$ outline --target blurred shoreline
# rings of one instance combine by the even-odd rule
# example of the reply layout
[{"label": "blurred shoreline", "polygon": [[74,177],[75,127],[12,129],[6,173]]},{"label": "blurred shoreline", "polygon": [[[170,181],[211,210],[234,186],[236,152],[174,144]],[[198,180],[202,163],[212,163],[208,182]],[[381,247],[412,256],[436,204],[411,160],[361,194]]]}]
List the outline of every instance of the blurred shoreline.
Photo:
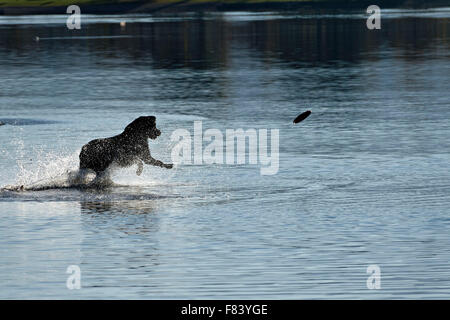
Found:
[{"label": "blurred shoreline", "polygon": [[[332,12],[344,12],[369,7],[374,1],[339,1],[327,0],[305,1],[292,1],[274,0],[270,1],[254,0],[221,1],[205,0],[184,0],[179,1],[169,0],[139,1],[121,1],[83,0],[70,2],[66,0],[50,2],[44,0],[41,2],[24,0],[19,2],[7,0],[0,2],[0,15],[57,14],[66,14],[67,7],[71,4],[76,4],[81,8],[81,12],[85,14],[128,14],[151,13],[199,12],[242,11],[289,11],[301,10],[304,12],[321,12],[325,13]],[[429,8],[448,7],[448,1],[442,0],[423,1],[419,0],[380,0],[375,3],[382,8],[424,9]]]}]

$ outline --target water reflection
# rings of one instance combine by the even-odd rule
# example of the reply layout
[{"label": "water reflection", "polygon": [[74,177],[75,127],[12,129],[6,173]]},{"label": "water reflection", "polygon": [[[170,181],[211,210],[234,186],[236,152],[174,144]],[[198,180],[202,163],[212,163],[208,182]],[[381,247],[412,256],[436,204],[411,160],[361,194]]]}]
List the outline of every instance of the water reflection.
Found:
[{"label": "water reflection", "polygon": [[80,202],[81,212],[87,214],[101,214],[105,213],[118,214],[122,213],[133,214],[150,214],[154,211],[156,206],[153,201],[145,201],[137,200],[135,201],[114,201],[106,202],[92,201]]},{"label": "water reflection", "polygon": [[[254,52],[253,59],[260,59],[270,64],[279,61],[290,62],[294,65],[345,62],[355,63],[365,59],[380,59],[376,52],[387,49],[396,50],[401,58],[408,60],[425,58],[425,55],[434,54],[431,50],[437,42],[443,51],[449,49],[448,35],[449,29],[448,19],[416,18],[390,19],[384,20],[382,30],[372,31],[365,28],[365,19],[315,18],[270,19],[259,21],[228,21],[218,16],[215,20],[198,18],[178,21],[144,22],[129,23],[125,29],[116,24],[101,23],[88,25],[75,33],[59,25],[47,25],[11,26],[0,29],[0,50],[3,60],[9,54],[29,59],[29,63],[48,63],[50,55],[53,61],[62,62],[66,59],[72,59],[70,65],[91,63],[89,59],[79,59],[94,54],[103,59],[96,59],[97,64],[110,65],[131,63],[156,68],[182,68],[205,69],[226,68],[234,59],[232,49],[247,48]],[[38,42],[34,40],[37,35],[43,40]],[[90,39],[81,37],[99,37],[103,38]]]}]

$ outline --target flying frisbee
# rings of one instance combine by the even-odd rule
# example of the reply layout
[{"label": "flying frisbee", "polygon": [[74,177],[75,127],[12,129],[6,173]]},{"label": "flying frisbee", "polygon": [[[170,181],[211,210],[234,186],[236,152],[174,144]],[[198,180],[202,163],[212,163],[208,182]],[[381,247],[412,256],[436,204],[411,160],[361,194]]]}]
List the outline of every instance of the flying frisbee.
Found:
[{"label": "flying frisbee", "polygon": [[302,121],[308,117],[311,113],[311,111],[309,110],[307,111],[302,113],[296,117],[293,121],[294,124],[296,124]]}]

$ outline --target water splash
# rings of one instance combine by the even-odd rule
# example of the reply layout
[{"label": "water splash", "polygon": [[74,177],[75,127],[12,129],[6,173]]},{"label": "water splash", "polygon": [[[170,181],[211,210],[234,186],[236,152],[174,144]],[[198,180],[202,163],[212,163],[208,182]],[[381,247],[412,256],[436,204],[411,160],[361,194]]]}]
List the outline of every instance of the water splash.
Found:
[{"label": "water splash", "polygon": [[34,159],[26,160],[30,157],[21,157],[15,162],[18,169],[14,183],[15,184],[4,186],[0,189],[11,191],[37,191],[53,189],[66,189],[70,188],[79,189],[91,188],[96,189],[101,189],[118,186],[119,187],[143,187],[159,185],[166,185],[168,181],[176,174],[177,166],[170,170],[160,169],[155,170],[150,166],[146,166],[143,175],[139,177],[135,175],[135,168],[116,169],[111,171],[111,177],[118,183],[115,183],[109,179],[97,180],[95,172],[88,170],[79,170],[79,150],[73,153],[66,154],[36,150]]},{"label": "water splash", "polygon": [[[62,155],[57,153],[38,151],[35,160],[26,161],[22,160],[17,160],[16,162],[19,171],[16,177],[15,185],[4,187],[7,189],[19,191],[30,190],[40,190],[56,188],[66,188],[75,187],[83,182],[79,178],[80,174],[78,167],[78,152],[67,155]],[[91,176],[87,178],[91,180],[96,176]]]}]

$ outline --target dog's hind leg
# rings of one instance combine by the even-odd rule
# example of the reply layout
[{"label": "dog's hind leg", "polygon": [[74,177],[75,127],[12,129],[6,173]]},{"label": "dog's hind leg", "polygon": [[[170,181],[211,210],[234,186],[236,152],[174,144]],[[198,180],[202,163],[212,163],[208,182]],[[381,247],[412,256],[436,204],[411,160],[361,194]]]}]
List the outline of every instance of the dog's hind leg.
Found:
[{"label": "dog's hind leg", "polygon": [[94,180],[89,183],[89,185],[92,185],[100,187],[104,187],[111,186],[114,184],[112,180],[111,179],[111,173],[110,169],[106,169],[106,170],[99,172],[97,172],[97,174]]},{"label": "dog's hind leg", "polygon": [[[70,185],[82,185],[86,184],[91,180],[93,179],[92,177],[95,173],[96,172],[90,169],[80,169],[75,171],[69,172],[68,177],[68,181]],[[90,180],[89,177],[89,176],[91,176]]]},{"label": "dog's hind leg", "polygon": [[142,174],[143,170],[143,165],[142,161],[138,161],[137,166],[136,174],[139,176]]}]

